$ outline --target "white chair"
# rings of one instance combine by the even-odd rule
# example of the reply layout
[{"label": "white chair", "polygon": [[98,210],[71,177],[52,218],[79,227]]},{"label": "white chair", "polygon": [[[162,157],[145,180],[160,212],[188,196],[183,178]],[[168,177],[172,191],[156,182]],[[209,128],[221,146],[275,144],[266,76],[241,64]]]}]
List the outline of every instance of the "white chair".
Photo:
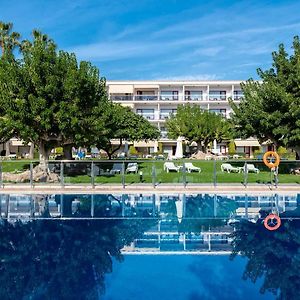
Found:
[{"label": "white chair", "polygon": [[[254,164],[247,164],[247,171],[249,172],[253,172],[258,174],[260,171],[259,169],[254,166]],[[245,172],[245,168],[244,166],[244,170]]]},{"label": "white chair", "polygon": [[179,172],[180,168],[181,167],[175,166],[176,165],[172,162],[165,162],[164,165],[164,171],[167,171],[168,174],[170,171],[174,171]]},{"label": "white chair", "polygon": [[199,172],[201,172],[201,168],[195,166],[191,163],[185,163],[185,167],[188,173],[194,172],[193,171],[201,173]]},{"label": "white chair", "polygon": [[221,164],[221,171],[224,172],[230,173],[233,172],[239,172],[239,168],[233,167],[231,164],[227,163],[223,163],[225,164]]},{"label": "white chair", "polygon": [[129,163],[126,169],[126,173],[137,173],[138,171],[138,164],[136,163]]}]

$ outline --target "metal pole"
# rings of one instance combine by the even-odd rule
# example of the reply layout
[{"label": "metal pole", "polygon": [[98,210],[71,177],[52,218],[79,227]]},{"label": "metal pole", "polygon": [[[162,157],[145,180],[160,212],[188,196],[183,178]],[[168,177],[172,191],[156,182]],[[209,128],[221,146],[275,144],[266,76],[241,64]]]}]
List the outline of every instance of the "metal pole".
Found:
[{"label": "metal pole", "polygon": [[63,161],[61,161],[60,166],[60,173],[61,187],[64,188],[64,165]]},{"label": "metal pole", "polygon": [[275,186],[277,189],[278,185],[278,167],[279,166],[275,167],[274,174]]},{"label": "metal pole", "polygon": [[92,160],[91,165],[91,182],[93,190],[95,187],[95,179],[94,174],[95,176],[94,171],[94,163]]},{"label": "metal pole", "polygon": [[30,162],[30,187],[33,188],[33,164],[34,163]]},{"label": "metal pole", "polygon": [[185,189],[187,183],[186,182],[186,169],[185,162],[183,162],[183,170],[182,168],[183,172],[183,185]]},{"label": "metal pole", "polygon": [[244,186],[247,187],[248,181],[248,169],[247,162],[245,162],[244,167]]},{"label": "metal pole", "polygon": [[125,187],[125,163],[123,160],[122,167],[122,185],[124,189]]},{"label": "metal pole", "polygon": [[152,183],[154,189],[156,186],[156,172],[155,163],[153,163],[152,168]]},{"label": "metal pole", "polygon": [[213,165],[213,182],[215,188],[217,184],[216,167],[216,159],[214,159],[213,162],[214,162]]}]

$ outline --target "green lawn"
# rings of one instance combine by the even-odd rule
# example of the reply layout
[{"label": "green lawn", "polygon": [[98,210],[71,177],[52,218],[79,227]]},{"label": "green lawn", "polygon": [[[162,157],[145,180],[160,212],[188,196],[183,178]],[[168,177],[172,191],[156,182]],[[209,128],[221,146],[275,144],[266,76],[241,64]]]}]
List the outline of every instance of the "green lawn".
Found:
[{"label": "green lawn", "polygon": [[[164,161],[157,161],[153,162],[149,161],[142,161],[138,162],[139,169],[143,174],[143,183],[153,183],[152,179],[153,165],[155,168],[155,183],[171,183],[178,184],[183,183],[185,178],[186,182],[192,184],[213,183],[213,161],[194,161],[188,160],[196,166],[201,168],[201,173],[186,173],[184,176],[183,172],[172,172],[168,173],[163,170]],[[280,164],[279,171],[279,183],[293,183],[300,184],[300,176],[288,174],[291,168],[300,167],[300,163],[285,161]],[[221,165],[225,161],[216,161],[216,172],[217,183],[240,183],[244,182],[244,173],[225,173],[221,172]],[[260,170],[260,174],[248,173],[248,183],[260,183],[262,184],[270,182],[270,170],[260,161],[252,162]],[[29,161],[2,161],[2,172],[18,172],[30,169]],[[99,184],[122,183],[122,175],[117,174],[115,175],[104,175],[95,177],[95,184]],[[70,184],[91,183],[91,176],[85,175],[69,176],[65,175],[64,180],[65,184]],[[125,174],[125,183],[128,185],[141,182],[139,173],[137,174]],[[103,161],[99,163],[97,162],[94,163],[100,168],[109,172],[115,162],[113,161]],[[229,162],[234,166],[242,167],[244,163],[244,160]],[[74,161],[80,168],[80,164],[87,164],[87,162],[78,162]],[[175,161],[175,165],[181,165],[183,161]]]}]

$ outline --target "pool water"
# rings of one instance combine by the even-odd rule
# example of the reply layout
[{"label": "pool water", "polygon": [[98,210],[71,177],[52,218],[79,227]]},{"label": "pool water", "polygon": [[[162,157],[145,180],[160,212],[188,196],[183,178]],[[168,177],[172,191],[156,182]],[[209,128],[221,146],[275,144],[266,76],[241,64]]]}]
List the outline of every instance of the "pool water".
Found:
[{"label": "pool water", "polygon": [[217,299],[230,300],[241,299],[245,300],[260,299],[272,299],[275,297],[268,292],[262,295],[259,290],[263,280],[258,280],[255,285],[248,281],[242,280],[243,271],[245,267],[245,259],[238,257],[235,261],[230,261],[228,256],[197,256],[193,255],[175,256],[168,255],[160,256],[151,255],[147,256],[141,255],[126,256],[124,262],[120,263],[114,262],[114,272],[106,276],[106,292],[103,298],[105,300],[150,300],[157,299],[172,300],[176,299],[185,300],[212,300]]},{"label": "pool water", "polygon": [[[185,299],[189,300],[208,299],[277,299],[300,300],[300,194],[270,194],[266,195],[220,194],[203,193],[199,194],[168,194],[30,194],[0,194],[0,281],[6,284],[0,286],[0,299],[103,299],[107,300],[128,299]],[[276,231],[269,231],[264,226],[263,220],[271,212],[279,215],[282,223]]]}]

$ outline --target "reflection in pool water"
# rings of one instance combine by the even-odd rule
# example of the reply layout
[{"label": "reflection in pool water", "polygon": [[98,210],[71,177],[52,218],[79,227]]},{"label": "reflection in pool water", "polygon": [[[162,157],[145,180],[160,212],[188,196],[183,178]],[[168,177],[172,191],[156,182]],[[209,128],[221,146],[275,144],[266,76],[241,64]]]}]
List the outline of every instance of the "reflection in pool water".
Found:
[{"label": "reflection in pool water", "polygon": [[[178,263],[184,258],[174,254],[231,254],[232,260],[238,253],[248,258],[243,276],[254,282],[260,278],[261,292],[270,291],[280,299],[299,299],[300,281],[297,271],[300,263],[299,204],[299,195],[280,195],[258,196],[201,194],[186,195],[182,194],[164,195],[156,194],[140,195],[142,194],[72,195],[1,195],[0,260],[0,272],[1,282],[6,282],[5,287],[0,288],[0,299],[98,299],[104,292],[104,275],[112,271],[112,258],[122,261],[123,254],[172,254]],[[270,232],[265,229],[262,223],[263,217],[272,210],[278,212],[282,219],[282,226],[276,231]],[[217,268],[218,264],[216,256],[210,256],[209,260],[214,260]],[[146,294],[136,295],[136,299],[146,298]],[[143,269],[143,257],[139,268]],[[160,269],[162,273],[165,268],[163,264]],[[153,262],[159,257],[151,257]]]}]

